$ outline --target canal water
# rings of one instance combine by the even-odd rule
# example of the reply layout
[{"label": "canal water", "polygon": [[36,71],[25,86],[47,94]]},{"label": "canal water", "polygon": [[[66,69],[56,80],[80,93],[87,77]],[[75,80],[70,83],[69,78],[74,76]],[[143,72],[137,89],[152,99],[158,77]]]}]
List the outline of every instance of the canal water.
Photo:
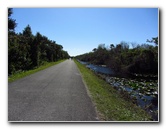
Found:
[{"label": "canal water", "polygon": [[[130,82],[131,80],[131,78],[125,78],[119,77],[118,81],[117,78],[118,78],[115,72],[111,69],[105,66],[100,66],[91,64],[87,62],[80,61],[78,60],[80,63],[86,65],[86,67],[92,70],[96,73],[98,74],[102,74],[106,75],[104,79],[112,86],[116,88],[117,90],[122,91],[128,92],[128,93],[131,97],[132,98],[136,99],[137,105],[139,106],[151,114],[153,118],[153,120],[158,120],[158,89],[155,91],[150,89],[151,93],[147,94],[148,93],[142,94],[139,89],[140,88],[136,89],[132,88],[128,83],[123,83],[126,82]],[[140,82],[136,81],[133,83],[138,83],[138,85],[142,84],[144,82]],[[145,82],[144,78],[140,79]],[[158,87],[158,86],[157,82],[155,86]],[[134,78],[137,79],[137,78],[138,77]],[[154,82],[153,84],[155,84]],[[132,78],[133,80],[133,77]]]},{"label": "canal water", "polygon": [[107,67],[103,66],[94,65],[87,62],[80,61],[78,60],[80,63],[86,65],[86,67],[94,71],[95,72],[109,75],[114,75],[115,74],[114,71]]}]

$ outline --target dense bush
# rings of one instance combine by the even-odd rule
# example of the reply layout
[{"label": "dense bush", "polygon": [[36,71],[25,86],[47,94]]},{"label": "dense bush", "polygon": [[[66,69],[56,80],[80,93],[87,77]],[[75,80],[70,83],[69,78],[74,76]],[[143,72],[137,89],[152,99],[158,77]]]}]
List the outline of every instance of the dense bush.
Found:
[{"label": "dense bush", "polygon": [[41,35],[38,31],[35,36],[34,34],[33,36],[31,28],[28,24],[27,28],[26,26],[22,33],[17,34],[14,30],[17,24],[16,25],[15,20],[11,19],[12,9],[9,9],[8,12],[8,74],[10,75],[12,74],[20,71],[24,71],[38,67],[46,62],[52,62],[56,61],[60,59],[69,58],[69,56],[67,52],[63,50],[63,46],[62,46],[58,44],[54,41],[50,40],[45,36]]}]

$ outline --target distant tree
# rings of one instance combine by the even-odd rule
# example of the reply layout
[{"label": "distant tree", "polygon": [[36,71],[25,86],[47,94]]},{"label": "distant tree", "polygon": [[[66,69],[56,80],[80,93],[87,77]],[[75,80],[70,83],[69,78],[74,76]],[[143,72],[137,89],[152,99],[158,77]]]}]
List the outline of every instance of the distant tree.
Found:
[{"label": "distant tree", "polygon": [[95,48],[91,51],[95,51],[94,52],[98,49]]},{"label": "distant tree", "polygon": [[106,49],[105,44],[99,44],[98,47],[98,49]]},{"label": "distant tree", "polygon": [[115,47],[114,44],[110,44],[110,48],[111,50]]},{"label": "distant tree", "polygon": [[132,48],[136,48],[137,47],[137,43],[133,42],[131,42]]},{"label": "distant tree", "polygon": [[120,53],[122,49],[122,45],[121,44],[117,44],[115,50],[117,53]]},{"label": "distant tree", "polygon": [[33,33],[32,35],[32,31],[30,25],[28,25],[24,28],[23,32],[23,36],[28,37],[32,37]]},{"label": "distant tree", "polygon": [[153,37],[150,41],[148,38],[146,42],[152,43],[156,43],[154,44],[158,45],[158,37]]},{"label": "distant tree", "polygon": [[127,42],[123,41],[120,43],[120,44],[123,50],[125,51],[129,49],[129,44]]}]

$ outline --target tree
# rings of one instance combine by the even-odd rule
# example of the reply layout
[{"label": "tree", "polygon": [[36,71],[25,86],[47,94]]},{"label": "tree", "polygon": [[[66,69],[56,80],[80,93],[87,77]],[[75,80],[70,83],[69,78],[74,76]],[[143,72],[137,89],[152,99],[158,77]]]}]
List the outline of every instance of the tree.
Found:
[{"label": "tree", "polygon": [[122,48],[123,51],[125,51],[129,49],[129,44],[126,42],[122,41],[120,44]]},{"label": "tree", "polygon": [[117,44],[115,50],[117,53],[120,53],[122,49],[122,45],[121,44]]},{"label": "tree", "polygon": [[32,31],[30,25],[28,25],[24,28],[23,32],[23,36],[28,37],[32,37]]},{"label": "tree", "polygon": [[114,44],[110,44],[110,48],[111,50],[115,47]]},{"label": "tree", "polygon": [[8,10],[8,31],[11,32],[9,31],[14,31],[14,30],[17,25],[15,21],[17,20],[12,19],[11,16],[13,14],[13,10],[14,9],[10,8]]},{"label": "tree", "polygon": [[94,52],[98,49],[95,48],[91,51],[95,51]]},{"label": "tree", "polygon": [[30,25],[27,25],[24,29],[22,33],[20,34],[22,38],[21,39],[22,44],[28,47],[26,47],[27,53],[26,57],[27,55],[27,62],[28,60],[27,64],[30,64],[26,67],[29,69],[33,68],[34,66],[33,57],[34,59],[34,49],[33,51],[34,47],[33,45],[34,37],[32,33],[32,31]]},{"label": "tree", "polygon": [[18,51],[17,46],[18,46],[17,41],[17,37],[14,31],[14,30],[16,26],[15,20],[11,18],[11,16],[13,13],[13,12],[12,8],[9,8],[8,11],[8,58],[9,56],[8,61],[8,73],[9,75],[15,72],[17,68],[16,69],[16,64],[15,62],[17,58]]},{"label": "tree", "polygon": [[132,47],[133,49],[137,47],[137,43],[133,42],[131,42]]},{"label": "tree", "polygon": [[152,39],[150,41],[148,38],[146,42],[152,43],[156,43],[154,44],[158,45],[158,37],[152,37]]}]

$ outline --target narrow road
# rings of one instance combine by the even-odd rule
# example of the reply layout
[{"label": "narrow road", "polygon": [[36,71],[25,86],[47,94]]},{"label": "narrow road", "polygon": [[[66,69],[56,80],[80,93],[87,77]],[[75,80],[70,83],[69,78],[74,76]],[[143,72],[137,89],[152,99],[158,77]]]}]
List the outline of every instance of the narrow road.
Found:
[{"label": "narrow road", "polygon": [[96,121],[97,117],[95,109],[89,96],[88,96],[86,88],[83,82],[80,74],[74,61],[70,60],[67,60],[59,64],[46,69],[11,83],[9,83],[8,88],[8,121]]}]

